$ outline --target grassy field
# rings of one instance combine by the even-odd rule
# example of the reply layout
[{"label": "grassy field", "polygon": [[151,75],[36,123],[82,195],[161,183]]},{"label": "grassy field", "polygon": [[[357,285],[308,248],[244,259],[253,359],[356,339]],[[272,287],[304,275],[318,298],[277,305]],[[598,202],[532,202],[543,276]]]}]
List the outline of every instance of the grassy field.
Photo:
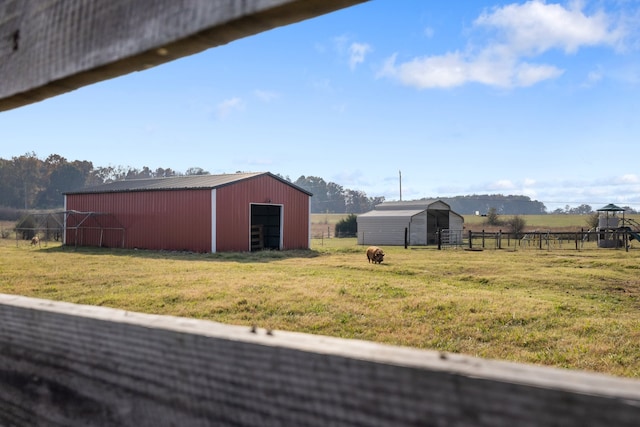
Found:
[{"label": "grassy field", "polygon": [[598,249],[579,251],[484,251],[384,248],[388,255],[382,265],[368,264],[364,251],[353,239],[314,239],[310,251],[267,251],[256,253],[202,254],[80,248],[76,250],[52,242],[35,249],[22,240],[0,239],[0,292],[85,304],[114,307],[134,311],[199,318],[235,324],[367,340],[397,345],[462,353],[476,356],[607,373],[620,376],[640,378],[640,251]]}]

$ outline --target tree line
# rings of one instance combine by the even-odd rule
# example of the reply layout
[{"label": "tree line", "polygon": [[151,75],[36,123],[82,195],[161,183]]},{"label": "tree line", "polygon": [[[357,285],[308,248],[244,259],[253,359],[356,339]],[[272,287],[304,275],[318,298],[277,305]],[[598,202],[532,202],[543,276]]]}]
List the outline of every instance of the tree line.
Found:
[{"label": "tree line", "polygon": [[[145,166],[140,169],[126,166],[94,166],[92,162],[84,160],[69,160],[57,154],[52,154],[42,160],[33,152],[8,159],[0,158],[0,219],[19,216],[21,210],[60,209],[63,205],[63,193],[87,186],[91,186],[120,180],[167,177],[187,175],[205,175],[210,173],[199,167],[188,168],[184,173],[170,168],[159,167],[154,169]],[[376,205],[385,201],[385,197],[370,197],[364,192],[346,188],[334,182],[328,182],[317,176],[301,176],[294,181],[289,178],[278,175],[282,179],[289,181],[313,194],[310,204],[312,213],[358,214],[372,210]],[[439,198],[451,206],[453,211],[463,215],[486,214],[491,210],[502,215],[517,215],[544,214],[548,212],[543,202],[532,200],[527,196],[493,194],[486,194]],[[558,209],[551,213],[588,214],[593,212],[591,206],[584,204],[574,208],[568,206],[563,210]],[[631,214],[636,212],[626,207]]]},{"label": "tree line", "polygon": [[[0,217],[7,217],[7,212],[12,212],[12,216],[19,216],[21,210],[38,210],[63,208],[63,193],[87,186],[97,185],[121,180],[209,174],[209,172],[199,167],[192,167],[183,173],[170,168],[160,168],[152,169],[146,166],[140,169],[131,167],[119,166],[95,167],[92,162],[84,160],[69,160],[57,154],[52,154],[42,160],[34,153],[26,154],[8,159],[0,159]],[[312,193],[311,208],[312,213],[361,213],[371,210],[375,205],[384,201],[383,197],[370,198],[363,192],[344,188],[338,184],[313,176],[301,176],[293,182],[289,177],[278,176]]]},{"label": "tree line", "polygon": [[534,215],[545,214],[547,210],[546,206],[541,201],[533,200],[529,196],[515,195],[487,194],[477,195],[475,194],[441,199],[450,206],[453,211],[463,215],[472,215],[477,214],[482,215],[486,215],[492,210],[501,215]]},{"label": "tree line", "polygon": [[[57,154],[52,154],[44,159],[37,157],[35,153],[28,153],[8,159],[0,158],[0,206],[5,208],[24,209],[51,209],[63,207],[63,193],[79,188],[126,179],[132,179],[175,176],[183,174],[168,168],[159,168],[152,170],[146,166],[141,169],[119,166],[95,167],[92,162],[84,160],[76,160],[70,161]],[[206,174],[207,172],[200,168],[191,168],[184,175]]]}]

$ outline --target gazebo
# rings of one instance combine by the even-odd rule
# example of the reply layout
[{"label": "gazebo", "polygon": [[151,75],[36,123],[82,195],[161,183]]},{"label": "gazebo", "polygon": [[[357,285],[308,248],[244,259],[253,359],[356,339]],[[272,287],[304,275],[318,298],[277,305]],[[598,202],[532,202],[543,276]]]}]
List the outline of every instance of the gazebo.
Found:
[{"label": "gazebo", "polygon": [[613,204],[609,204],[597,210],[599,213],[599,219],[597,231],[598,233],[598,247],[605,248],[616,248],[624,246],[625,235],[624,230],[625,219],[624,217],[625,209]]}]

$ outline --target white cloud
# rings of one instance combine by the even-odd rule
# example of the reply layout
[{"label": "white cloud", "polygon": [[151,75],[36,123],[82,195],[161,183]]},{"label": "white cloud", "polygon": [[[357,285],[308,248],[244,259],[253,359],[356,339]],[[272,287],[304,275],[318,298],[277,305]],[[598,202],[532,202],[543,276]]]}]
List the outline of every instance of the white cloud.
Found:
[{"label": "white cloud", "polygon": [[270,102],[280,97],[280,94],[276,92],[271,91],[259,90],[255,90],[254,92],[255,96],[265,102]]},{"label": "white cloud", "polygon": [[451,53],[445,55],[415,59],[411,61],[396,65],[396,55],[388,58],[378,77],[394,77],[404,84],[422,89],[433,88],[450,88],[459,86],[469,83],[479,83],[499,87],[527,87],[547,79],[555,78],[561,75],[563,71],[553,66],[524,63],[516,64],[507,59],[495,60],[480,58],[469,60],[459,53]]},{"label": "white cloud", "polygon": [[575,53],[581,46],[614,45],[622,38],[622,31],[612,28],[607,15],[603,12],[598,12],[588,17],[582,12],[580,3],[575,2],[567,8],[559,4],[548,4],[541,0],[534,0],[521,4],[511,4],[500,8],[496,8],[490,13],[485,12],[473,23],[477,26],[484,26],[495,30],[500,33],[514,52],[525,54],[538,54],[554,48],[562,49],[567,53]]},{"label": "white cloud", "polygon": [[357,43],[353,42],[349,47],[349,55],[350,53],[349,63],[350,69],[354,69],[358,64],[363,63],[367,54],[373,50],[370,45],[363,43]]},{"label": "white cloud", "polygon": [[625,174],[617,179],[616,181],[623,184],[636,184],[640,183],[640,177],[637,176],[639,175],[633,174]]},{"label": "white cloud", "polygon": [[319,79],[312,81],[311,86],[317,91],[323,93],[333,93],[336,91],[333,87],[332,82],[328,79]]},{"label": "white cloud", "polygon": [[367,43],[356,42],[350,41],[351,37],[347,35],[341,35],[333,38],[333,45],[339,56],[342,58],[346,57],[351,70],[353,70],[360,64],[364,62],[367,55],[373,51],[373,48]]},{"label": "white cloud", "polygon": [[435,30],[434,29],[430,27],[426,27],[423,32],[426,38],[431,38],[434,36],[435,32]]},{"label": "white cloud", "polygon": [[623,39],[623,31],[613,26],[609,17],[603,11],[587,16],[582,10],[578,2],[567,8],[559,4],[548,4],[540,0],[535,0],[520,4],[512,4],[483,13],[474,23],[474,30],[487,29],[495,35],[487,43],[479,47],[469,47],[463,52],[457,51],[438,55],[419,57],[398,63],[396,53],[388,58],[377,76],[397,79],[403,84],[421,89],[458,87],[468,83],[478,83],[490,86],[507,88],[531,86],[542,81],[557,78],[565,71],[551,64],[537,64],[530,60],[552,49],[559,49],[567,53],[575,53],[580,47],[601,45],[616,46]]},{"label": "white cloud", "polygon": [[347,105],[343,103],[341,104],[336,104],[332,106],[332,109],[337,112],[342,114],[343,113],[347,110]]},{"label": "white cloud", "polygon": [[527,63],[522,63],[515,69],[515,73],[513,77],[513,81],[516,86],[525,87],[531,86],[539,82],[550,79],[556,78],[563,74],[565,71],[550,65],[535,65]]},{"label": "white cloud", "polygon": [[602,71],[599,69],[588,72],[586,80],[583,84],[584,87],[590,87],[594,85],[603,79],[604,76]]},{"label": "white cloud", "polygon": [[229,99],[225,100],[218,104],[216,109],[218,118],[226,118],[231,112],[236,111],[240,111],[244,110],[244,103],[240,97],[234,97]]},{"label": "white cloud", "polygon": [[422,89],[439,87],[442,88],[447,88],[461,85],[468,80],[468,67],[459,54],[455,53],[437,57],[417,58],[411,61],[399,65],[395,65],[396,55],[388,58],[378,76],[395,77],[404,84],[417,87]]},{"label": "white cloud", "polygon": [[510,190],[516,188],[516,186],[511,180],[503,179],[504,180],[499,180],[490,185],[491,189],[494,190]]},{"label": "white cloud", "polygon": [[333,38],[333,42],[336,50],[340,53],[344,53],[347,47],[347,45],[349,41],[349,37],[346,35],[341,35]]}]

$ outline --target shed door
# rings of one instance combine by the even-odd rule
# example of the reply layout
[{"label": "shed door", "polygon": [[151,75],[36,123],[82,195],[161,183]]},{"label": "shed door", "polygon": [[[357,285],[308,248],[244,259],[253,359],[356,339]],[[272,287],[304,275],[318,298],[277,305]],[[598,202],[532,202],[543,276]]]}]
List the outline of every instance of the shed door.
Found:
[{"label": "shed door", "polygon": [[428,232],[427,237],[428,244],[437,244],[437,233],[439,229],[449,229],[449,211],[443,210],[432,210],[430,209],[426,212],[428,213],[427,222],[427,228]]},{"label": "shed door", "polygon": [[251,204],[251,251],[266,249],[271,249],[280,250],[281,230],[282,219],[281,217],[282,207],[278,205]]}]

